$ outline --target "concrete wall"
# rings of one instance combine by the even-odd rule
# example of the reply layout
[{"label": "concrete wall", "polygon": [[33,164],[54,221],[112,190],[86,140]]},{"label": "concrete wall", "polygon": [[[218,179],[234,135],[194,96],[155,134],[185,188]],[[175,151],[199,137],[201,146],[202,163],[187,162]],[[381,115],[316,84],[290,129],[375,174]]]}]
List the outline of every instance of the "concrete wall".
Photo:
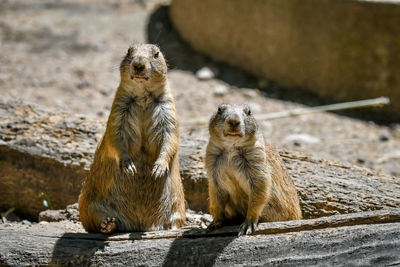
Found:
[{"label": "concrete wall", "polygon": [[389,96],[393,104],[385,111],[394,112],[400,117],[400,1],[311,0],[173,0],[170,9],[172,21],[184,39],[191,44],[193,48],[214,58],[240,67],[256,75],[267,77],[285,86],[304,88],[336,100],[352,100],[380,96]]}]

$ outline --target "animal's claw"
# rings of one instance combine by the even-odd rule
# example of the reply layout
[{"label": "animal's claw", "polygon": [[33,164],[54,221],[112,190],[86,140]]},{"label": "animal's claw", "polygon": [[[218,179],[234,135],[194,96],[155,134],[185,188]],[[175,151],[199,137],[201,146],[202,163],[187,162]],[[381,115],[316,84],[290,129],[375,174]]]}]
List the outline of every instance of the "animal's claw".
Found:
[{"label": "animal's claw", "polygon": [[156,162],[153,168],[152,172],[152,176],[156,178],[155,179],[162,177],[169,172],[169,168],[168,165]]},{"label": "animal's claw", "polygon": [[246,220],[240,227],[240,229],[238,235],[238,236],[252,234],[250,233],[254,233],[256,226],[256,222],[254,221]]},{"label": "animal's claw", "polygon": [[131,175],[133,176],[137,171],[135,166],[132,160],[133,159],[128,158],[124,158],[120,160],[119,166],[122,172],[127,173],[125,174]]}]

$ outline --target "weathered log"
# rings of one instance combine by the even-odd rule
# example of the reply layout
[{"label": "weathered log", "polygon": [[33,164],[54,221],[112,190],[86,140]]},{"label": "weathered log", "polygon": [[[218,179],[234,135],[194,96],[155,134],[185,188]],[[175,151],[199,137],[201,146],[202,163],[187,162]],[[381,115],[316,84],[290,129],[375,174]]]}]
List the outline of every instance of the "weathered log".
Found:
[{"label": "weathered log", "polygon": [[[18,101],[8,101],[0,100],[0,196],[0,208],[16,207],[16,212],[36,218],[39,212],[48,208],[43,205],[43,200],[52,208],[63,208],[68,204],[76,203],[82,181],[90,166],[96,146],[104,130],[105,122],[87,118],[73,114],[51,111],[32,105],[28,105]],[[323,216],[400,207],[400,185],[396,179],[371,170],[327,160],[281,151],[282,156],[298,190],[304,218],[313,218]],[[206,211],[208,206],[207,180],[203,160],[208,137],[195,132],[190,134],[181,129],[180,164],[186,199],[190,208]]]},{"label": "weathered log", "polygon": [[250,265],[278,264],[283,265],[391,265],[400,264],[400,208],[387,211],[377,211],[333,216],[308,220],[260,224],[255,234],[251,236],[237,237],[237,227],[226,227],[211,233],[198,229],[190,229],[141,233],[128,233],[109,235],[84,233],[82,228],[71,222],[48,223],[44,225],[38,224],[30,226],[15,224],[10,228],[0,223],[0,265],[10,265],[14,266],[55,264],[86,265],[96,266],[101,265],[113,265],[180,266],[230,266],[235,264]]}]

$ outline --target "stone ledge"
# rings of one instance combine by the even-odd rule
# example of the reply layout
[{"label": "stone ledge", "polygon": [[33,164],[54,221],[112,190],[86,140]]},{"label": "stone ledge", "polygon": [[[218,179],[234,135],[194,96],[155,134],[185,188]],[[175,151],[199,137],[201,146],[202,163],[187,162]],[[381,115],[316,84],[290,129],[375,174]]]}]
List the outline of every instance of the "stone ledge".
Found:
[{"label": "stone ledge", "polygon": [[[71,114],[53,111],[18,101],[11,101],[0,100],[0,196],[0,208],[16,207],[16,212],[36,220],[40,211],[49,209],[43,205],[43,200],[47,201],[49,208],[60,209],[69,204],[76,203],[80,190],[82,181],[90,166],[96,146],[102,135],[105,123]],[[400,206],[400,186],[396,179],[368,169],[292,153],[285,150],[280,153],[295,183],[299,195],[304,219],[364,211],[396,208]],[[208,211],[208,197],[207,180],[203,162],[207,140],[207,136],[181,131],[180,150],[181,173],[187,202],[190,209]]]}]

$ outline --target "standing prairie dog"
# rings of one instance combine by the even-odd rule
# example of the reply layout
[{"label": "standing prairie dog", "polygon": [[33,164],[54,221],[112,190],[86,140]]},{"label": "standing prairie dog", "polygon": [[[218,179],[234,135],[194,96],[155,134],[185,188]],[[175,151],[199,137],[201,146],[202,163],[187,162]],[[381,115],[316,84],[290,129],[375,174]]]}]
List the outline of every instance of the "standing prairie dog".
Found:
[{"label": "standing prairie dog", "polygon": [[248,106],[233,106],[226,104],[221,104],[216,112],[211,118],[209,124],[210,139],[206,151],[206,167],[208,175],[210,206],[210,211],[214,219],[208,229],[220,228],[224,223],[243,222],[239,231],[239,235],[246,234],[254,231],[256,224],[260,222],[280,221],[301,219],[301,212],[296,189],[279,155],[273,147],[266,143]]},{"label": "standing prairie dog", "polygon": [[148,44],[132,45],[120,65],[121,81],[113,102],[105,133],[95,153],[94,160],[89,174],[84,183],[79,199],[80,218],[85,229],[90,232],[97,232],[110,233],[116,231],[143,231],[163,229],[178,228],[182,226],[185,220],[185,208],[183,190],[179,172],[178,153],[178,128],[174,100],[167,81],[167,67],[163,55],[157,46]]}]

